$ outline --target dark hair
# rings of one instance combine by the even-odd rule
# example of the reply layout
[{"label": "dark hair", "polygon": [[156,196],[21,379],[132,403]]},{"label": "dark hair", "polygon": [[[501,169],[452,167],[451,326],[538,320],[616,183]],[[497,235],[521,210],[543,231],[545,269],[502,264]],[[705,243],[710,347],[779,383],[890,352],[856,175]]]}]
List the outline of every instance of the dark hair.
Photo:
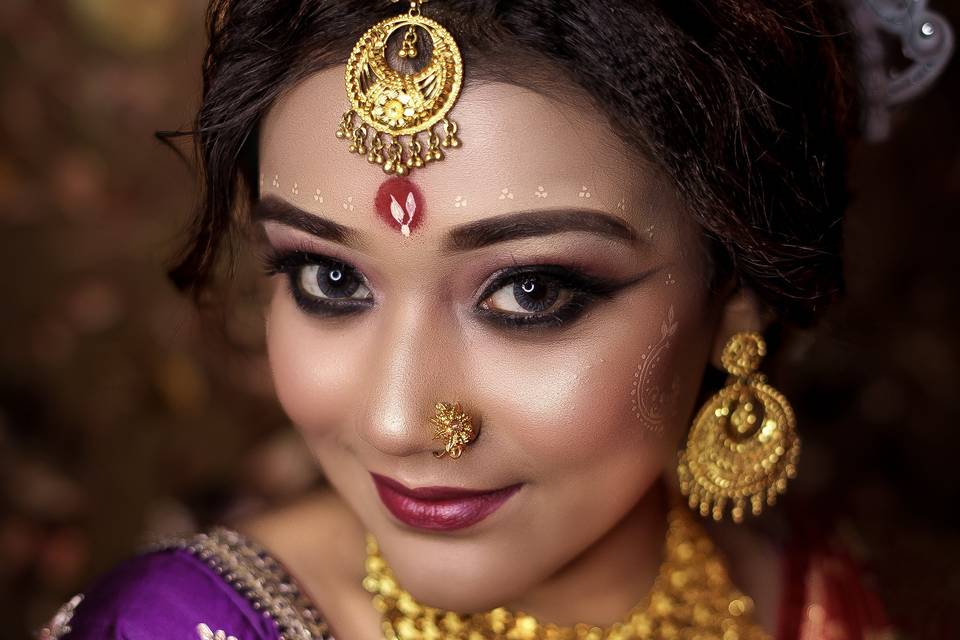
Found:
[{"label": "dark hair", "polygon": [[[841,5],[827,0],[436,0],[425,6],[425,13],[449,27],[463,52],[467,82],[486,74],[520,77],[526,68],[526,81],[543,85],[558,76],[583,88],[630,147],[654,160],[673,181],[685,204],[714,247],[713,255],[786,323],[806,325],[842,288],[842,216],[847,204],[847,146],[859,126],[859,94],[853,71],[854,45]],[[212,0],[208,15],[209,44],[203,66],[203,100],[192,132],[199,161],[204,192],[185,250],[169,273],[176,286],[198,292],[208,286],[220,253],[228,245],[240,202],[257,196],[257,135],[260,119],[278,96],[306,76],[328,66],[344,63],[355,40],[374,22],[402,11],[404,5],[381,0]]]}]

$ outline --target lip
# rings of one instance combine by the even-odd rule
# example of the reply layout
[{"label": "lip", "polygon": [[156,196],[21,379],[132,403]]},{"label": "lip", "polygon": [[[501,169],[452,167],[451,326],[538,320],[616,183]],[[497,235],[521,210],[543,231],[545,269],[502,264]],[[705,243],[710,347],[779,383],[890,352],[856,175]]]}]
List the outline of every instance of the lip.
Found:
[{"label": "lip", "polygon": [[494,490],[471,490],[449,487],[431,487],[409,488],[390,478],[374,473],[370,473],[381,500],[394,517],[405,524],[420,529],[438,531],[449,531],[461,529],[474,525],[493,513],[521,488],[522,483]]}]

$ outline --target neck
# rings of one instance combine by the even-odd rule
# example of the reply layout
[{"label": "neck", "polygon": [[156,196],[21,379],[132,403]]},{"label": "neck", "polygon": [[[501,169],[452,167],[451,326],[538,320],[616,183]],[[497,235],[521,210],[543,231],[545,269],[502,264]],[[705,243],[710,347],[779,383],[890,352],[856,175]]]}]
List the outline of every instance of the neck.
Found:
[{"label": "neck", "polygon": [[623,620],[636,605],[644,602],[653,585],[663,558],[668,500],[665,488],[658,482],[618,524],[573,560],[521,597],[506,605],[511,611],[522,611],[535,617],[541,622],[569,626],[579,623],[604,626]]}]

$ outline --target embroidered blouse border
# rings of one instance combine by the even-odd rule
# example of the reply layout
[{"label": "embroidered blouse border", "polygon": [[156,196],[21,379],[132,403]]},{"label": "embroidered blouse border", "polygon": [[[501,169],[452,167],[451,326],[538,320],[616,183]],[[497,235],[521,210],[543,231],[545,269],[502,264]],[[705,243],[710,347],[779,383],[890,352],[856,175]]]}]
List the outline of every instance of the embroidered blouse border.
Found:
[{"label": "embroidered blouse border", "polygon": [[333,640],[326,624],[283,567],[264,549],[238,532],[224,527],[216,527],[205,533],[167,539],[149,545],[148,550],[184,549],[204,561],[238,592],[248,600],[254,608],[270,618],[277,627],[282,640]]}]

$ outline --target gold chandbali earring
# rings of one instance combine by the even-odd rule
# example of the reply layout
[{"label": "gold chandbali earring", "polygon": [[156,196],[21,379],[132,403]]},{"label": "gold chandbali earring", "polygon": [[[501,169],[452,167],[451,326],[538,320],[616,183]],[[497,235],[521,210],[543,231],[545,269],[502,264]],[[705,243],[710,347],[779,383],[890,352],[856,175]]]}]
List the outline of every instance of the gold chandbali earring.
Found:
[{"label": "gold chandbali earring", "polygon": [[732,505],[732,517],[735,522],[742,522],[748,501],[753,515],[760,515],[765,502],[770,507],[786,489],[787,481],[795,477],[800,448],[794,413],[786,398],[766,382],[765,376],[756,371],[766,353],[766,343],[757,332],[740,332],[731,337],[725,346],[721,360],[729,376],[727,384],[703,406],[694,421],[685,448],[681,453],[678,468],[681,491],[688,498],[691,509],[698,509],[701,515],[721,520],[728,505]]},{"label": "gold chandbali earring", "polygon": [[[347,63],[345,75],[346,90],[351,106],[343,115],[335,136],[350,143],[349,151],[367,157],[369,162],[380,165],[386,173],[405,177],[413,169],[444,158],[443,148],[458,148],[462,141],[457,137],[458,125],[446,115],[458,98],[463,78],[461,54],[451,34],[438,23],[421,15],[420,6],[425,0],[411,0],[408,13],[380,21],[364,33],[356,44]],[[408,73],[397,72],[387,61],[388,40],[399,29],[405,29],[399,55],[404,60],[416,60],[421,50],[429,51],[430,57],[418,70]],[[422,43],[418,31],[429,38],[429,49]]]},{"label": "gold chandbali earring", "polygon": [[440,458],[447,454],[451,458],[456,459],[461,456],[464,448],[476,439],[476,433],[470,416],[463,411],[459,402],[453,404],[438,402],[435,406],[435,415],[430,418],[430,422],[435,426],[434,440],[440,440],[444,442],[444,448],[440,451],[434,452],[435,457]]}]

